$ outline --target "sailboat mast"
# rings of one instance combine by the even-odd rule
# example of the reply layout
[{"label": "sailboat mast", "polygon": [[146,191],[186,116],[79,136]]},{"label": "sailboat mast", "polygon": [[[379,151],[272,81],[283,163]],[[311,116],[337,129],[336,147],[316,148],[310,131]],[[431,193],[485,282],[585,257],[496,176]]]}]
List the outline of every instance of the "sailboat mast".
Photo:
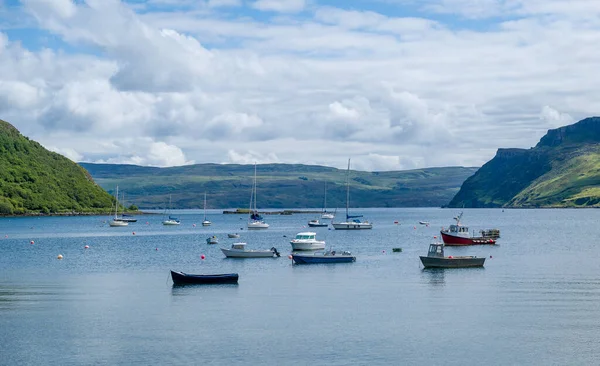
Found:
[{"label": "sailboat mast", "polygon": [[118,215],[118,184],[116,187],[116,191],[115,200],[116,198],[115,207],[115,219],[117,219]]},{"label": "sailboat mast", "polygon": [[350,161],[350,157],[348,161],[347,176],[347,183],[346,206],[346,217],[348,217],[349,203],[349,177]]},{"label": "sailboat mast", "polygon": [[258,210],[257,209],[257,201],[256,203],[257,197],[256,199],[257,192],[256,177],[257,169],[256,164],[255,162],[254,171],[254,211]]},{"label": "sailboat mast", "polygon": [[204,220],[206,220],[206,191],[204,194]]}]

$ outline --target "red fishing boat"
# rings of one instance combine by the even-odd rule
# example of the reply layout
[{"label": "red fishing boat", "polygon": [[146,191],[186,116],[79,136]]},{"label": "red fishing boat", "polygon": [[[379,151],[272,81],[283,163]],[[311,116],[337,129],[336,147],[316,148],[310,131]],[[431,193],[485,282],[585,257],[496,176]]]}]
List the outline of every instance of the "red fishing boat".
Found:
[{"label": "red fishing boat", "polygon": [[470,232],[468,227],[462,225],[460,221],[463,214],[462,212],[456,217],[454,217],[456,224],[452,225],[448,228],[442,228],[441,232],[442,240],[446,246],[480,245],[489,244],[496,244],[496,240],[500,237],[500,233],[498,229],[480,230],[479,235],[475,236],[475,232],[471,233]]}]

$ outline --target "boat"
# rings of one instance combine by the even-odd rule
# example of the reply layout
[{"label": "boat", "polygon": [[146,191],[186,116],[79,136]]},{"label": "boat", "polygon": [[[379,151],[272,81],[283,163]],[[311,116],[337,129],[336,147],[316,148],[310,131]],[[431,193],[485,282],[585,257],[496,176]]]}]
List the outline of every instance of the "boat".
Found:
[{"label": "boat", "polygon": [[[137,222],[137,219],[130,215],[124,213],[119,217],[115,218],[115,220],[127,222]],[[126,207],[125,202],[125,195],[126,194],[122,193],[123,201],[123,205],[124,209]]]},{"label": "boat", "polygon": [[469,227],[462,225],[461,221],[463,213],[462,211],[458,216],[454,217],[456,224],[450,225],[450,228],[442,228],[440,232],[443,241],[446,246],[477,245],[492,244],[496,244],[496,240],[500,237],[500,233],[498,229],[481,230],[480,235],[476,236],[474,231],[472,235],[469,231]]},{"label": "boat", "polygon": [[[485,257],[467,256],[444,256],[444,249],[445,243],[437,241],[430,244],[428,254],[427,256],[420,256],[420,260],[425,268],[455,268],[478,267],[483,267],[485,261]],[[437,240],[437,237],[433,238]]]},{"label": "boat", "polygon": [[118,197],[118,185],[116,186],[115,203],[115,215],[113,219],[109,222],[109,226],[112,227],[121,227],[128,226],[128,222],[119,220],[118,213],[119,202]]},{"label": "boat", "polygon": [[308,264],[331,263],[348,263],[356,261],[356,257],[351,254],[350,252],[346,251],[339,253],[335,251],[326,251],[328,252],[323,252],[307,254],[293,253],[291,254],[293,262],[296,264]]},{"label": "boat", "polygon": [[240,234],[236,233],[229,233],[228,236],[228,238],[240,238]]},{"label": "boat", "polygon": [[175,285],[184,284],[238,284],[239,275],[237,273],[221,274],[211,274],[205,275],[193,274],[189,274],[181,272],[171,270],[171,276],[173,281]]},{"label": "boat", "polygon": [[254,165],[254,179],[252,189],[250,202],[249,217],[248,223],[247,225],[248,229],[265,229],[269,228],[269,224],[265,223],[263,218],[260,214],[257,209],[256,194],[257,189],[256,180],[256,162]]},{"label": "boat", "polygon": [[214,235],[206,239],[207,244],[218,244],[218,238]]},{"label": "boat", "polygon": [[[176,217],[169,215],[167,219],[162,222],[163,224],[168,226],[171,225],[180,225],[180,220]],[[169,211],[171,208],[171,195],[169,195]]]},{"label": "boat", "polygon": [[337,223],[332,222],[332,226],[337,230],[353,230],[372,229],[372,223],[366,221],[362,221],[359,219],[363,215],[349,215],[348,211],[349,209],[349,184],[350,162],[350,158],[348,161],[348,165],[346,181],[347,190],[346,199],[346,221]]},{"label": "boat", "polygon": [[137,222],[137,219],[130,215],[126,214],[122,214],[120,218],[119,216],[116,220],[120,221],[129,222]]},{"label": "boat", "polygon": [[206,191],[204,194],[204,220],[202,222],[202,226],[209,226],[213,223],[206,218]]},{"label": "boat", "polygon": [[428,226],[430,223],[427,221],[419,221],[419,224]]},{"label": "boat", "polygon": [[311,227],[326,227],[329,225],[326,223],[320,222],[319,219],[313,219],[308,222],[308,226]]},{"label": "boat", "polygon": [[221,250],[226,257],[235,258],[256,258],[275,257],[280,257],[280,254],[274,246],[268,250],[252,250],[246,249],[246,243],[241,242],[237,243],[233,243],[230,249],[221,248]]},{"label": "boat", "polygon": [[325,249],[325,241],[316,240],[316,232],[301,232],[296,235],[296,237],[290,241],[293,250],[321,250]]},{"label": "boat", "polygon": [[335,214],[327,212],[327,182],[325,182],[324,194],[324,198],[323,209],[321,216],[321,219],[333,219],[335,218]]}]

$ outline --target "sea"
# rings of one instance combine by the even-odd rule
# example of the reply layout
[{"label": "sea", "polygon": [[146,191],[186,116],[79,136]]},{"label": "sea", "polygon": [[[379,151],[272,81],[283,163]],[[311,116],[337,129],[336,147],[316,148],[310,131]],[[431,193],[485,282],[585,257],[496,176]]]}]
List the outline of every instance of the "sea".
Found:
[{"label": "sea", "polygon": [[[307,222],[317,214],[265,215],[269,230],[247,231],[247,216],[208,211],[211,227],[202,227],[203,210],[186,210],[170,212],[180,218],[181,226],[162,226],[162,214],[137,215],[138,222],[120,228],[109,227],[107,216],[0,218],[0,365],[470,365],[595,365],[600,363],[600,209],[464,209],[463,223],[472,230],[499,228],[501,235],[497,245],[446,247],[446,255],[472,255],[486,257],[484,268],[425,270],[419,260],[442,227],[450,225],[461,210],[434,208],[351,209],[375,224],[372,230],[338,231],[328,228],[307,228]],[[289,240],[301,231],[315,231],[329,249],[351,251],[357,258],[355,263],[304,265],[292,265]],[[173,286],[170,269],[194,274],[239,273],[238,285]],[[241,240],[251,249],[278,248],[280,258],[228,259],[219,250]],[[207,245],[206,238],[216,234],[220,244]],[[228,239],[227,233],[240,233],[240,239]]]}]

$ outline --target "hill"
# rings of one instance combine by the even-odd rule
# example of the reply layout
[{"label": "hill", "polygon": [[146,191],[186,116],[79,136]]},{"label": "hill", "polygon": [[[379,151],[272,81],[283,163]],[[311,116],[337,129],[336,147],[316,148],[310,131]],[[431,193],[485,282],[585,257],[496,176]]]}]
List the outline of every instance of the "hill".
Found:
[{"label": "hill", "polygon": [[[207,191],[207,208],[248,208],[254,169],[253,165],[219,164],[200,164],[176,167],[163,168],[123,165],[79,163],[93,175],[95,181],[110,192],[118,184],[120,190],[126,191],[126,201],[147,209],[160,209],[165,207],[171,194],[174,208],[202,208],[204,191]],[[455,195],[463,181],[478,168],[446,167],[388,172],[371,172],[351,171],[350,206],[355,207],[438,207],[446,203]],[[324,189],[327,182],[327,208],[345,207],[345,190],[346,170],[320,166],[285,164],[264,164],[257,167],[258,208],[319,208],[323,207]]]},{"label": "hill", "polygon": [[571,125],[548,131],[536,146],[530,149],[499,149],[495,157],[483,166],[471,177],[466,180],[457,194],[448,205],[452,207],[520,207],[524,208],[545,207],[600,207],[600,117],[590,117]]},{"label": "hill", "polygon": [[91,213],[110,212],[113,204],[113,198],[93,181],[92,177],[80,166],[59,154],[49,151],[36,142],[25,137],[13,126],[7,122],[0,120],[0,215],[39,213],[47,213],[86,212]]}]

